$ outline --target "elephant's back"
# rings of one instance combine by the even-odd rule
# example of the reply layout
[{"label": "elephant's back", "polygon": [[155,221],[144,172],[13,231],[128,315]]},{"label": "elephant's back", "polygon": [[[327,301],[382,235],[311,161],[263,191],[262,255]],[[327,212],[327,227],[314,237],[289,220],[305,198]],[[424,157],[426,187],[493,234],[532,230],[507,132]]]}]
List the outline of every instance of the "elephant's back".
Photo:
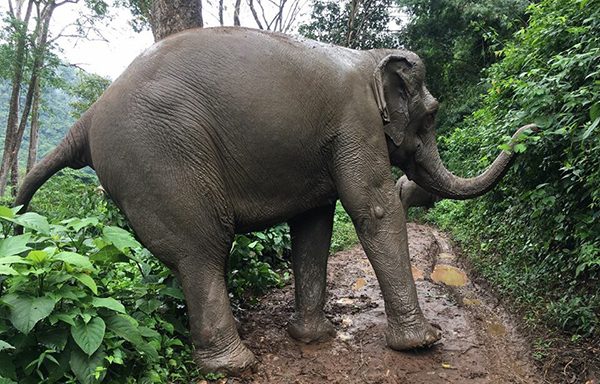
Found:
[{"label": "elephant's back", "polygon": [[[338,49],[312,42],[254,30],[235,28],[215,28],[188,31],[169,37],[150,48],[133,62],[121,77],[114,82],[97,104],[90,133],[90,147],[98,175],[104,185],[128,183],[134,173],[139,176],[139,183],[155,179],[157,174],[175,185],[182,182],[203,184],[201,177],[211,171],[219,174],[232,201],[245,201],[242,207],[234,207],[240,220],[251,216],[268,202],[279,201],[278,211],[291,213],[308,208],[311,203],[333,194],[326,154],[331,152],[326,147],[332,140],[325,131],[343,118],[343,109],[338,105],[351,99],[351,90],[346,88],[345,78],[353,68],[354,50],[329,51]],[[288,196],[305,194],[304,202],[288,202]],[[281,217],[278,212],[265,212],[264,222]]]}]

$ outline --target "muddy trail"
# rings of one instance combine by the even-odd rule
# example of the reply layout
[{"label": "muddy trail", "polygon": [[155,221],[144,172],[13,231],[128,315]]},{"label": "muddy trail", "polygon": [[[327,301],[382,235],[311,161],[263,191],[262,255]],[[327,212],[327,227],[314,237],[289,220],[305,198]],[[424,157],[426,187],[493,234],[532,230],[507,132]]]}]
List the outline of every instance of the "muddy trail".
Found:
[{"label": "muddy trail", "polygon": [[244,313],[241,319],[241,336],[260,361],[257,372],[238,379],[228,379],[229,383],[538,383],[540,375],[529,360],[525,344],[510,324],[507,317],[481,288],[475,286],[460,268],[447,237],[430,227],[410,223],[408,227],[411,259],[421,305],[426,317],[443,329],[443,339],[431,349],[414,352],[396,352],[386,347],[384,337],[386,321],[383,301],[373,270],[360,246],[330,256],[328,270],[328,303],[325,311],[336,327],[337,335],[335,339],[317,344],[305,345],[290,338],[285,329],[293,310],[293,285],[274,291],[262,298],[257,307]]}]

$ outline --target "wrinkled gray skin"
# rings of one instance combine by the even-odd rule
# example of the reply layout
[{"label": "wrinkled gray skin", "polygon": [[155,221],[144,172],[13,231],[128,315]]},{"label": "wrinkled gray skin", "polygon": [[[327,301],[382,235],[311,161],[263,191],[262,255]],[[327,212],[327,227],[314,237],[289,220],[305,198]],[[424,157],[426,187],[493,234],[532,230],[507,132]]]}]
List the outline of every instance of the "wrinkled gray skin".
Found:
[{"label": "wrinkled gray skin", "polygon": [[395,187],[401,201],[406,218],[408,215],[408,210],[412,207],[422,207],[426,209],[432,208],[439,201],[443,199],[441,197],[422,188],[416,183],[408,179],[407,175],[403,175],[396,183]]},{"label": "wrinkled gray skin", "polygon": [[234,234],[262,229],[286,220],[291,228],[297,309],[288,329],[291,336],[308,343],[334,335],[334,329],[324,315],[326,267],[335,203],[338,198],[353,219],[360,240],[379,279],[388,320],[387,343],[393,349],[402,350],[431,345],[440,338],[439,332],[426,321],[419,307],[409,261],[404,213],[391,176],[390,161],[431,190],[447,197],[466,198],[482,194],[493,186],[510,162],[511,155],[503,153],[483,176],[467,180],[456,178],[442,167],[435,144],[434,119],[438,104],[424,86],[425,68],[415,53],[398,50],[357,51],[260,31],[240,28],[194,29],[168,37],[140,55],[71,129],[60,145],[27,175],[16,202],[26,206],[39,186],[60,168],[92,166],[107,192],[126,215],[140,240],[152,253],[179,275],[186,298],[196,360],[203,371],[222,371],[235,374],[255,364],[254,355],[242,344],[235,326],[225,284],[226,263]]}]

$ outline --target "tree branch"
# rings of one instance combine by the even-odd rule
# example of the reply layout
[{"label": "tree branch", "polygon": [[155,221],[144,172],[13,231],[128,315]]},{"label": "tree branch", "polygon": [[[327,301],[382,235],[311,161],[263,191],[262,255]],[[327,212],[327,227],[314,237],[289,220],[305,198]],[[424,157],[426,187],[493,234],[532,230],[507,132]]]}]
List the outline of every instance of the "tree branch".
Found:
[{"label": "tree branch", "polygon": [[255,8],[254,5],[253,0],[247,0],[247,2],[250,8],[252,14],[260,30],[264,29],[261,23]]}]

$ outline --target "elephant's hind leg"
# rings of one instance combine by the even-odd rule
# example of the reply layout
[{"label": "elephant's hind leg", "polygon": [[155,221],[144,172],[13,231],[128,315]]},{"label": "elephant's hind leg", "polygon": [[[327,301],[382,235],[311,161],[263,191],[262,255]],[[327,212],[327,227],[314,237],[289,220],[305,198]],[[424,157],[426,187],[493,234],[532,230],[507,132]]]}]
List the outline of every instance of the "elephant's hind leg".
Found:
[{"label": "elephant's hind leg", "polygon": [[[195,359],[202,372],[221,372],[234,375],[254,366],[256,362],[254,355],[243,345],[237,332],[234,318],[231,309],[225,279],[226,265],[234,233],[233,218],[220,196],[215,197],[214,182],[212,191],[204,190],[202,186],[184,187],[182,182],[177,189],[150,196],[137,194],[142,197],[135,201],[135,206],[124,207],[131,224],[142,241],[152,253],[176,272],[182,285],[187,305],[192,340],[195,347]],[[222,200],[219,205],[216,200]],[[180,197],[187,196],[186,200]]]},{"label": "elephant's hind leg", "polygon": [[308,343],[322,340],[335,336],[335,329],[328,319],[324,316],[323,309],[325,302],[327,261],[332,232],[334,209],[334,205],[315,209],[301,215],[290,221],[290,225],[292,240],[292,263],[295,281],[295,313],[288,327],[288,332],[293,338]]}]

